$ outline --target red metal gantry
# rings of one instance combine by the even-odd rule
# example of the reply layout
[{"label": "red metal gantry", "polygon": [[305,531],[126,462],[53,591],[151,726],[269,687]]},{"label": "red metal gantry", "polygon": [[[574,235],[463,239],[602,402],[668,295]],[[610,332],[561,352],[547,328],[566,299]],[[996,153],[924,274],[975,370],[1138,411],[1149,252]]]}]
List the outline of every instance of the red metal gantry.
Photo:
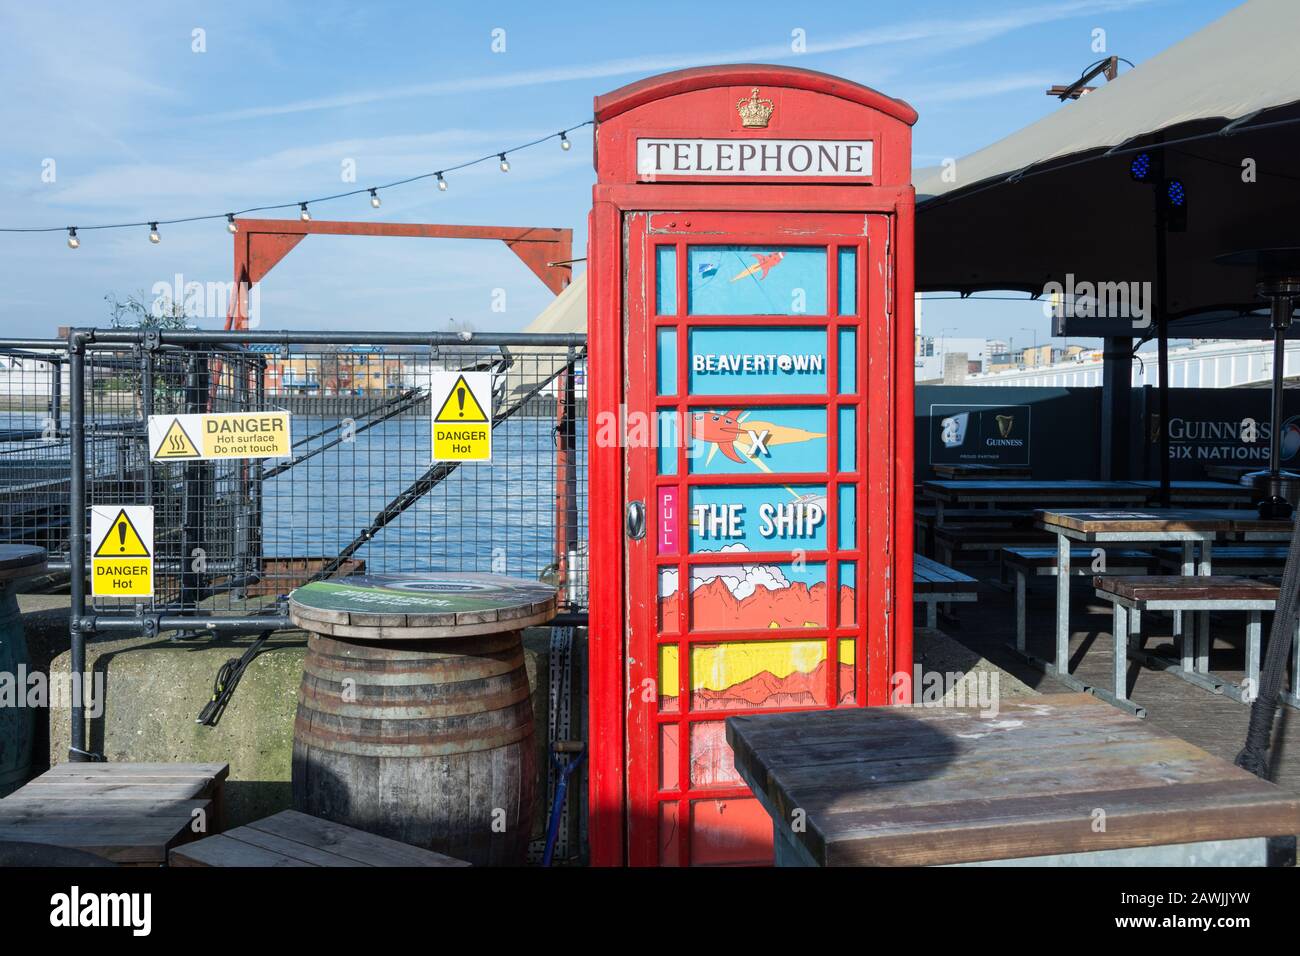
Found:
[{"label": "red metal gantry", "polygon": [[336,235],[501,240],[557,295],[567,287],[571,279],[572,230],[560,228],[481,226],[436,224],[274,219],[236,219],[237,230],[233,236],[235,293],[232,297],[226,323],[226,330],[247,329],[249,290],[308,235]]}]

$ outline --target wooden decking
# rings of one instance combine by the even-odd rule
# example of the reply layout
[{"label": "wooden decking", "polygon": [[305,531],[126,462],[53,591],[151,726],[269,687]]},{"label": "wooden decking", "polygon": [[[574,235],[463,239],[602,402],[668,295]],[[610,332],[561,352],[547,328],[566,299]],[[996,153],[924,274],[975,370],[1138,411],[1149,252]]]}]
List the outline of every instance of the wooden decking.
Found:
[{"label": "wooden decking", "polygon": [[[1148,722],[1225,759],[1234,760],[1246,736],[1249,707],[1191,685],[1174,676],[1129,661],[1129,693],[1134,702],[1146,708]],[[1041,693],[1062,693],[1070,690],[1023,661],[1014,650],[1014,592],[989,586],[978,604],[963,609],[959,622],[946,622],[943,629],[953,638],[980,653]],[[1072,672],[1083,680],[1105,688],[1111,683],[1111,608],[1081,582],[1073,592],[1070,647]],[[1244,676],[1244,614],[1216,613],[1211,618],[1212,647],[1209,667],[1216,675],[1238,683]],[[1300,792],[1300,712],[1282,706],[1274,737],[1274,781],[1280,785]],[[1055,617],[1054,578],[1029,588],[1026,650],[1041,659],[1051,659]],[[1173,657],[1170,615],[1153,612],[1142,617],[1143,648]],[[996,566],[962,565],[962,570],[986,580],[997,580]]]}]

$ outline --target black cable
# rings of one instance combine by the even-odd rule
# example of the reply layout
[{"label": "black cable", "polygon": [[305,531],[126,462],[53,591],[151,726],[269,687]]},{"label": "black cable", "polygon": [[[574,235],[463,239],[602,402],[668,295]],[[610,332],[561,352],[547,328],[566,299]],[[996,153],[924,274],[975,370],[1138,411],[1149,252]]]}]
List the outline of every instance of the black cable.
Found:
[{"label": "black cable", "polygon": [[216,726],[220,719],[243,674],[253,659],[265,649],[265,644],[275,630],[268,630],[261,633],[240,657],[228,659],[219,669],[214,682],[212,697],[200,712],[196,719],[196,723],[212,727]]}]

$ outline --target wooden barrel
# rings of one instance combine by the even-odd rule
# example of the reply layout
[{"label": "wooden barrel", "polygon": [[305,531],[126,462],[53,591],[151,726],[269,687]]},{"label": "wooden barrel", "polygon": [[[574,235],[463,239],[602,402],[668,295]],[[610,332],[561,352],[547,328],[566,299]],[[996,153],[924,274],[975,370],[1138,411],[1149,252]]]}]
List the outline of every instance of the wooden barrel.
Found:
[{"label": "wooden barrel", "polygon": [[34,725],[34,711],[27,699],[28,682],[21,678],[29,664],[28,650],[17,600],[17,584],[20,579],[41,574],[45,570],[47,554],[44,548],[24,545],[0,544],[0,679],[11,684],[14,694],[22,695],[22,699],[0,704],[0,797],[4,797],[24,784],[30,776]]},{"label": "wooden barrel", "polygon": [[555,591],[539,584],[485,575],[410,574],[344,578],[306,585],[290,595],[290,617],[310,635],[294,731],[292,786],[295,809],[480,865],[524,863],[537,781],[533,718],[520,629],[549,620],[555,613]]}]

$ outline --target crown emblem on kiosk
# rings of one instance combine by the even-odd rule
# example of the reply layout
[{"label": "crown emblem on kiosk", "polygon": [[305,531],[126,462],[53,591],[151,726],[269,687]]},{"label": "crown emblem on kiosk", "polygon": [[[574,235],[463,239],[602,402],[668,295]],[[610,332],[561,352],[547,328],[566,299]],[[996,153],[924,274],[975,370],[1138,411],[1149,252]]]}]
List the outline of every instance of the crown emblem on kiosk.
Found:
[{"label": "crown emblem on kiosk", "polygon": [[766,128],[774,111],[774,103],[769,99],[760,99],[759,94],[759,89],[754,87],[748,99],[740,99],[737,104],[737,109],[744,127],[755,128]]}]

